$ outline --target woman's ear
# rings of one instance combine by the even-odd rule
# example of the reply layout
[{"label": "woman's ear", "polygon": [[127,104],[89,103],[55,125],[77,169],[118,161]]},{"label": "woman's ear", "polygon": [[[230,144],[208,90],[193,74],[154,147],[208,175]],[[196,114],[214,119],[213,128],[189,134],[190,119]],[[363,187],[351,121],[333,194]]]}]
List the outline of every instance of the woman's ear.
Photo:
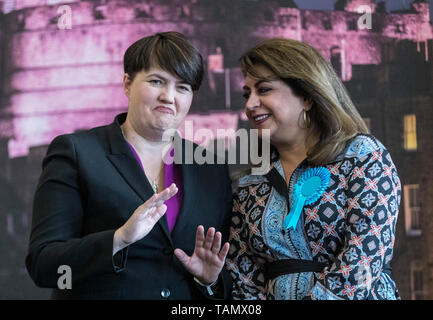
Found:
[{"label": "woman's ear", "polygon": [[304,101],[304,110],[308,111],[312,108],[313,102],[312,98],[305,98],[303,99]]},{"label": "woman's ear", "polygon": [[124,74],[123,83],[123,87],[125,95],[129,98],[130,91],[130,87],[132,82],[129,75],[126,73]]}]

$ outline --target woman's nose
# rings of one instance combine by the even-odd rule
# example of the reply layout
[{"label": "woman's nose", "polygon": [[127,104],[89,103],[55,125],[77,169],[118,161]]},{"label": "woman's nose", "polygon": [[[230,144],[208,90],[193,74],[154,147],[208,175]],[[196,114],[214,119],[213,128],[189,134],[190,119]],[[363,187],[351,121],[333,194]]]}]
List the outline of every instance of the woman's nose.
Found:
[{"label": "woman's nose", "polygon": [[260,106],[260,101],[257,95],[251,92],[247,100],[246,101],[245,106],[246,110],[251,111],[252,111],[258,107]]},{"label": "woman's nose", "polygon": [[159,98],[162,102],[170,104],[173,104],[175,99],[175,88],[171,88],[173,87],[169,85],[165,86],[164,87],[161,91]]}]

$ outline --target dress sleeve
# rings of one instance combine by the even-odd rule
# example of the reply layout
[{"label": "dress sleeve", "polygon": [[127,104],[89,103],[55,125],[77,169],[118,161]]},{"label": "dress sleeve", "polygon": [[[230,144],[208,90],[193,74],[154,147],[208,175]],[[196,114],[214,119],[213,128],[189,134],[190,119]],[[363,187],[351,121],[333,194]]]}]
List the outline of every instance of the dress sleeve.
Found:
[{"label": "dress sleeve", "polygon": [[264,271],[263,264],[258,261],[251,250],[249,243],[251,236],[250,226],[245,212],[245,208],[247,201],[248,187],[240,187],[233,195],[233,210],[229,241],[230,247],[226,262],[227,269],[230,271],[233,281],[232,297],[236,300],[245,300],[266,299],[265,290]]},{"label": "dress sleeve", "polygon": [[72,285],[90,278],[98,274],[119,272],[124,270],[128,248],[124,248],[113,256],[113,239],[115,230],[106,230],[87,235],[83,237],[81,233],[83,224],[85,191],[80,187],[77,157],[72,135],[62,135],[53,140],[42,163],[42,173],[38,183],[33,202],[33,209],[32,226],[26,263],[27,270],[37,286],[41,287],[56,288],[58,279],[62,275],[58,273],[60,266],[64,265],[69,266],[72,273]]},{"label": "dress sleeve", "polygon": [[349,176],[346,191],[345,224],[344,228],[345,236],[345,243],[333,264],[325,269],[318,278],[310,293],[311,298],[319,300],[342,299],[378,299],[377,294],[384,296],[378,283],[385,274],[381,272],[385,264],[389,263],[392,257],[395,238],[396,224],[401,195],[401,184],[394,164],[387,149],[380,149],[356,160]]}]

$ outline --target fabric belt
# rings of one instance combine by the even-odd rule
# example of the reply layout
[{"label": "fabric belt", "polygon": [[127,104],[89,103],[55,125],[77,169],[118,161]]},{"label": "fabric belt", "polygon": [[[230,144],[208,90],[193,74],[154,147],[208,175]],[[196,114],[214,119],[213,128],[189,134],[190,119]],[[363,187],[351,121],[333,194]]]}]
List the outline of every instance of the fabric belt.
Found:
[{"label": "fabric belt", "polygon": [[328,264],[311,261],[307,260],[287,259],[279,260],[270,263],[266,265],[265,276],[266,280],[270,280],[284,274],[298,273],[305,272],[322,272],[327,265]]},{"label": "fabric belt", "polygon": [[[326,263],[322,263],[308,260],[286,259],[282,260],[278,260],[267,264],[266,265],[265,277],[267,281],[271,280],[281,275],[294,273],[309,272],[322,272],[327,265]],[[386,273],[391,277],[392,269],[389,263],[383,266],[382,272]]]}]

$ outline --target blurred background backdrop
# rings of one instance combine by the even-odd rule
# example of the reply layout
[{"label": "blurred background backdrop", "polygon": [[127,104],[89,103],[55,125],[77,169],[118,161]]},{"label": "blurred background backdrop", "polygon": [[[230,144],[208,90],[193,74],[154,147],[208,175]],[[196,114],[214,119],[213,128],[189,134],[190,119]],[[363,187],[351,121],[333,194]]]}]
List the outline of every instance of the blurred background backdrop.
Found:
[{"label": "blurred background backdrop", "polygon": [[[123,68],[122,61],[124,50],[139,38],[160,31],[177,31],[185,34],[196,44],[205,59],[206,73],[202,88],[195,96],[188,120],[194,121],[194,129],[207,128],[215,132],[217,128],[248,128],[241,95],[242,78],[237,62],[239,55],[260,40],[272,37],[287,37],[307,42],[316,48],[330,61],[345,84],[371,132],[387,146],[398,169],[403,189],[393,263],[393,272],[403,299],[433,299],[433,214],[433,30],[431,22],[433,0],[426,1],[324,0],[116,0],[70,1],[54,0],[0,0],[0,299],[47,299],[51,290],[36,288],[27,274],[24,263],[31,223],[32,199],[47,146],[55,136],[110,123],[116,114],[127,110],[127,100],[122,91]],[[371,11],[371,25],[366,14]]]}]

